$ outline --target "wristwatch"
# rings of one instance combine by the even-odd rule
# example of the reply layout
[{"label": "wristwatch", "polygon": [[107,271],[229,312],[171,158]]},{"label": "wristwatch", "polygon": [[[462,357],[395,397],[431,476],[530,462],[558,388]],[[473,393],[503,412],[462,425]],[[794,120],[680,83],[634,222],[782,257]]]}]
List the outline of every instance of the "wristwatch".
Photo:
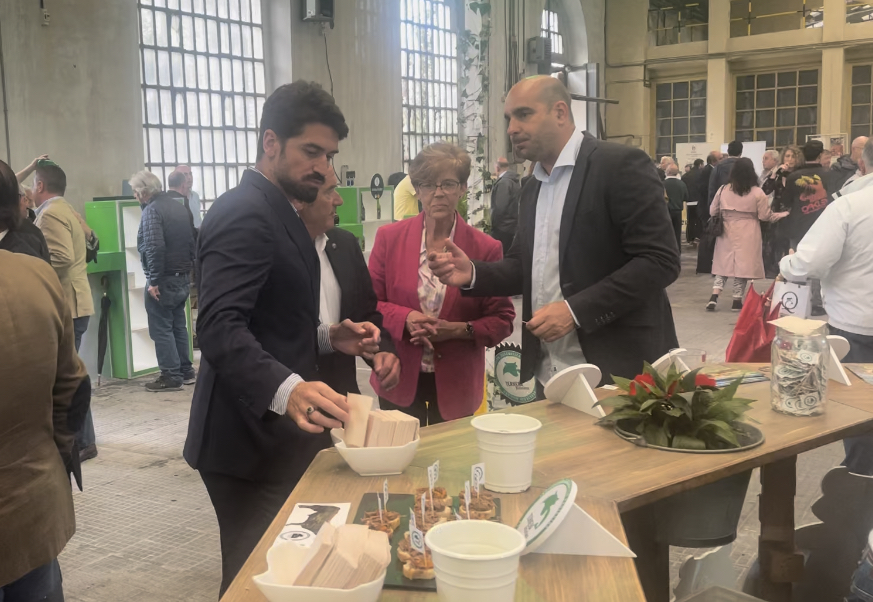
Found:
[{"label": "wristwatch", "polygon": [[471,339],[474,338],[474,327],[472,323],[467,321],[466,325],[465,330]]}]

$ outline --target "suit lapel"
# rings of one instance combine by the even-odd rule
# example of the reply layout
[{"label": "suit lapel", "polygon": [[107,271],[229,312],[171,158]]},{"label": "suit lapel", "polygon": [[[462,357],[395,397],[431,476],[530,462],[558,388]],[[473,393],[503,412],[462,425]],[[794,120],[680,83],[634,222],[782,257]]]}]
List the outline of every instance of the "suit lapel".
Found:
[{"label": "suit lapel", "polygon": [[581,201],[581,195],[588,172],[588,163],[590,156],[596,149],[596,139],[586,132],[577,157],[566,196],[562,213],[559,240],[559,265],[564,265],[564,257],[570,238],[570,234],[575,216]]},{"label": "suit lapel", "polygon": [[247,170],[243,175],[242,182],[251,184],[264,193],[268,204],[278,216],[284,228],[293,242],[299,249],[305,265],[310,275],[313,298],[317,308],[319,304],[320,294],[320,266],[318,256],[313,243],[303,222],[292,205],[280,190],[262,175],[251,170]]}]

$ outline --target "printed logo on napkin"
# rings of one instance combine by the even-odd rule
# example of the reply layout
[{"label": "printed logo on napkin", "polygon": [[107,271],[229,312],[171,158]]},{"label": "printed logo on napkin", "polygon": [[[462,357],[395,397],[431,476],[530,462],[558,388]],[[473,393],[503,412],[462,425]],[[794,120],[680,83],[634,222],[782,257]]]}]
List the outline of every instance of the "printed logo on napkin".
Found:
[{"label": "printed logo on napkin", "polygon": [[350,503],[298,503],[291,512],[281,533],[277,536],[276,541],[293,541],[304,547],[309,547],[313,542],[318,532],[327,521],[337,528],[346,523],[350,510]]}]

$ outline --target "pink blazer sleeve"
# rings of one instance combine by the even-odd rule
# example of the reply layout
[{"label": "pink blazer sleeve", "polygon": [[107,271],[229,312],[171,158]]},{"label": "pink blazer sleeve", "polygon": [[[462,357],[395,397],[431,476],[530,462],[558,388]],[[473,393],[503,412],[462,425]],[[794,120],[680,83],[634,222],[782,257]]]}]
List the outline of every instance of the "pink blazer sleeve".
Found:
[{"label": "pink blazer sleeve", "polygon": [[373,249],[369,261],[369,269],[373,286],[377,299],[377,309],[383,316],[383,326],[395,341],[402,341],[405,331],[406,318],[412,309],[388,301],[388,294],[386,282],[386,274],[387,248],[389,244],[386,240],[386,236],[382,231],[377,231]]}]

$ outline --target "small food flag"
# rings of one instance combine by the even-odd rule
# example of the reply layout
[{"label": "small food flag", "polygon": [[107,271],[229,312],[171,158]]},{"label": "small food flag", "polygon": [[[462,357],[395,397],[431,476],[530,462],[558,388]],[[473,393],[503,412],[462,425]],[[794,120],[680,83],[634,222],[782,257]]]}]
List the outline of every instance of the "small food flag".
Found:
[{"label": "small food flag", "polygon": [[485,463],[479,463],[472,466],[472,482],[477,494],[477,499],[480,492],[480,485],[484,484],[485,476]]}]

